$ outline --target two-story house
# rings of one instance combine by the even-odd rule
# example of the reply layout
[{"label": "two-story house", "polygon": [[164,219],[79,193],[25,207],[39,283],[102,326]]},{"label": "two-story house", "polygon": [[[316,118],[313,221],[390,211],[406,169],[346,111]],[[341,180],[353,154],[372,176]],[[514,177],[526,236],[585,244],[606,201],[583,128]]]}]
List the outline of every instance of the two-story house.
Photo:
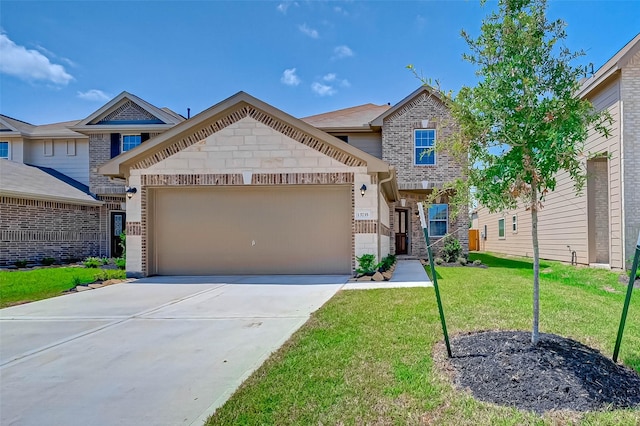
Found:
[{"label": "two-story house", "polygon": [[[443,153],[428,151],[447,129],[438,127],[447,113],[443,103],[426,88],[421,88],[394,106],[367,105],[298,119],[242,92],[187,120],[169,110],[157,108],[125,92],[82,121],[57,125],[77,135],[86,153],[87,172],[83,182],[88,188],[78,194],[100,204],[81,208],[89,211],[98,243],[88,247],[76,247],[78,254],[117,255],[117,237],[124,228],[127,236],[127,270],[130,275],[175,274],[296,273],[354,273],[358,256],[369,252],[381,258],[390,253],[424,256],[426,252],[415,204],[448,179],[458,176],[463,169]],[[467,246],[466,217],[450,218],[446,196],[429,209],[429,224],[434,243],[448,232],[453,233]],[[1,229],[25,231],[25,222],[6,220]],[[13,253],[3,254],[5,260]]]},{"label": "two-story house", "polygon": [[[557,187],[545,197],[544,207],[538,214],[538,229],[541,258],[617,269],[630,268],[640,228],[640,129],[640,34],[638,34],[590,77],[582,82],[578,96],[590,100],[597,110],[607,110],[613,119],[610,135],[605,137],[596,132],[591,132],[586,142],[583,165],[587,175],[586,189],[577,194],[572,181],[565,172],[559,174]],[[491,213],[481,205],[477,212],[476,228],[481,231],[480,250],[523,256],[532,256],[531,229],[531,214],[523,208],[512,211]]]},{"label": "two-story house", "polygon": [[119,257],[122,253],[119,237],[125,226],[125,185],[123,180],[111,180],[98,173],[98,166],[110,159],[183,121],[183,117],[165,108],[160,109],[131,94],[123,92],[85,119],[37,126],[0,114],[0,265],[7,265],[19,260],[38,262],[47,256],[59,261],[79,259],[89,256]]},{"label": "two-story house", "polygon": [[[393,106],[367,104],[303,118],[302,120],[394,166],[397,172],[399,199],[390,207],[390,220],[391,252],[398,255],[426,256],[426,247],[417,210],[417,203],[425,200],[432,191],[460,176],[466,164],[461,164],[445,152],[435,151],[435,146],[439,138],[447,136],[450,131],[451,118],[448,110],[436,91],[427,87],[421,87]],[[452,234],[463,244],[464,252],[468,251],[468,212],[464,207],[455,218],[451,215],[447,195],[437,198],[428,211],[428,221],[430,241],[437,248],[444,235]]]}]

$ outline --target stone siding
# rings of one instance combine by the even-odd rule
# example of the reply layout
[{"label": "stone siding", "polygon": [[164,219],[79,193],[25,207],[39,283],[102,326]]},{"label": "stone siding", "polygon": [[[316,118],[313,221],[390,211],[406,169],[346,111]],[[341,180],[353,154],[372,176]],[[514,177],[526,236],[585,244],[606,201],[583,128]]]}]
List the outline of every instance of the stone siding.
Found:
[{"label": "stone siding", "polygon": [[98,168],[111,159],[111,138],[110,133],[102,133],[100,134],[91,134],[89,137],[89,173],[90,191],[95,194],[123,194],[125,190],[125,185],[120,183],[113,182],[109,178],[98,173]]},{"label": "stone siding", "polygon": [[72,204],[4,197],[0,197],[0,265],[9,265],[18,260],[26,260],[32,262],[39,262],[45,257],[51,257],[59,261],[74,259],[82,259],[89,256],[98,256],[100,252],[100,232],[99,234],[100,207],[74,205]]}]

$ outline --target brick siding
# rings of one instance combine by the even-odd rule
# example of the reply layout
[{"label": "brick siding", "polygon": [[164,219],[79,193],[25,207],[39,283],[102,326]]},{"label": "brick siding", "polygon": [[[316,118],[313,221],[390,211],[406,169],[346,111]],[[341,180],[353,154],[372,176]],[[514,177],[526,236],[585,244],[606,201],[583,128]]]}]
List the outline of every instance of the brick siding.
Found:
[{"label": "brick siding", "polygon": [[624,179],[624,215],[625,255],[626,267],[630,269],[632,259],[635,252],[635,246],[640,230],[640,175],[640,119],[640,52],[635,54],[631,61],[622,69],[621,92],[624,111],[623,109]]},{"label": "brick siding", "polygon": [[18,260],[24,260],[39,262],[45,257],[52,257],[58,261],[72,259],[81,259],[86,257],[99,255],[100,247],[99,241],[100,237],[99,229],[100,207],[87,206],[5,197],[0,197],[0,265],[9,265]]}]

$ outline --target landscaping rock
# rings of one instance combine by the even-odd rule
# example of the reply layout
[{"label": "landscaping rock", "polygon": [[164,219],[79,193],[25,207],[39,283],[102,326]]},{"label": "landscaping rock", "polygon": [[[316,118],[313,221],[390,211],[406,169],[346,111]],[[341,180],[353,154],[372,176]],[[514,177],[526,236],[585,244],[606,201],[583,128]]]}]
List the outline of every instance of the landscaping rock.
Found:
[{"label": "landscaping rock", "polygon": [[371,281],[371,276],[370,276],[365,275],[358,278],[357,279],[358,282],[362,282]]},{"label": "landscaping rock", "polygon": [[377,272],[373,275],[372,280],[375,281],[383,281],[384,279],[383,273]]},{"label": "landscaping rock", "polygon": [[87,286],[83,286],[79,285],[80,286],[76,286],[75,290],[78,292],[89,290],[91,289],[91,288]]},{"label": "landscaping rock", "polygon": [[391,271],[387,271],[383,273],[382,273],[384,280],[388,281],[390,280],[392,276],[392,272]]},{"label": "landscaping rock", "polygon": [[109,279],[111,280],[107,280],[102,283],[103,286],[106,286],[120,283],[125,281],[126,280],[116,279]]},{"label": "landscaping rock", "polygon": [[91,283],[93,284],[89,284],[88,287],[92,289],[95,289],[103,287],[105,285],[98,283]]}]

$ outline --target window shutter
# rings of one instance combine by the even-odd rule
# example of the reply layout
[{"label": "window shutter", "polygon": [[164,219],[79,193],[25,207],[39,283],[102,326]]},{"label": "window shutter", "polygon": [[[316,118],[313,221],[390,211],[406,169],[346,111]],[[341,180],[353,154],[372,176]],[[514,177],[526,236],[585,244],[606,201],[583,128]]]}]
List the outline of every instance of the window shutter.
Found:
[{"label": "window shutter", "polygon": [[120,134],[118,133],[111,133],[111,158],[113,158],[120,154]]},{"label": "window shutter", "polygon": [[141,143],[144,142],[150,138],[150,134],[148,133],[141,133]]}]

